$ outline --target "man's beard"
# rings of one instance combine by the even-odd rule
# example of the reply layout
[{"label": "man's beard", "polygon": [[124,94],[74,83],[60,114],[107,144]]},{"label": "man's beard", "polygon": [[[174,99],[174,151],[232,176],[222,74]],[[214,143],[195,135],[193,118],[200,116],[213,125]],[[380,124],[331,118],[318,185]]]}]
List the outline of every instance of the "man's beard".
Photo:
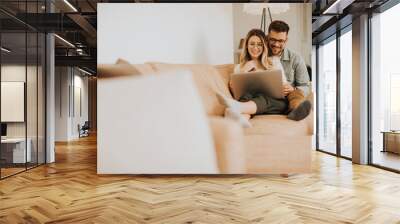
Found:
[{"label": "man's beard", "polygon": [[269,46],[268,52],[269,50],[269,55],[274,56],[280,56],[282,54],[283,50],[283,48],[281,48],[279,52],[277,53],[279,54],[273,54],[272,50],[272,46]]}]

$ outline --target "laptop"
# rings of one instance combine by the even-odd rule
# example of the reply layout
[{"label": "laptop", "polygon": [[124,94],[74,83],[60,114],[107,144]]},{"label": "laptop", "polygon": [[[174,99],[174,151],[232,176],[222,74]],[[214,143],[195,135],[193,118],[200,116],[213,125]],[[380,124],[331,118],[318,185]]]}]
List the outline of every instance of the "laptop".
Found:
[{"label": "laptop", "polygon": [[235,73],[231,75],[231,79],[232,83],[231,89],[234,97],[237,100],[242,96],[247,93],[259,93],[278,99],[282,99],[285,97],[282,91],[283,86],[282,77],[282,70],[270,70],[266,71],[249,72],[241,73]]}]

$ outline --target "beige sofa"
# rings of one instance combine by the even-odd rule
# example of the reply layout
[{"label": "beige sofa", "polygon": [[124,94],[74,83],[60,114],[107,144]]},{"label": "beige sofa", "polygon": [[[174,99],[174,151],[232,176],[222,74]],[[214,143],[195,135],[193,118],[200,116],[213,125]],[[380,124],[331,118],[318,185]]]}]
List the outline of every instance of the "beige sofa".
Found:
[{"label": "beige sofa", "polygon": [[[180,64],[152,63],[129,65],[121,70],[134,69],[136,73],[145,74],[163,73],[178,70],[190,70],[192,74],[204,107],[209,118],[209,122],[213,137],[218,162],[218,166],[220,173],[232,174],[286,174],[310,172],[311,168],[311,159],[313,127],[313,114],[311,114],[305,119],[301,121],[294,121],[287,119],[285,115],[256,115],[250,121],[253,127],[244,129],[236,122],[223,117],[225,107],[219,103],[216,96],[216,92],[232,97],[228,88],[229,78],[233,71],[234,64],[220,65]],[[128,74],[132,73],[132,71],[125,73]],[[104,70],[102,66],[100,70]]]}]

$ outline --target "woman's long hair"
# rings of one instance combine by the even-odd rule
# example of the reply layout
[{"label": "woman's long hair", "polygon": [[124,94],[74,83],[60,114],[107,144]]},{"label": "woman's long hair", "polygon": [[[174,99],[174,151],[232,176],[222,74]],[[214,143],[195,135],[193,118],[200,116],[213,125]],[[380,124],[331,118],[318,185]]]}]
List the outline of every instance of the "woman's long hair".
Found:
[{"label": "woman's long hair", "polygon": [[248,51],[248,42],[250,38],[250,37],[255,36],[259,37],[263,44],[263,52],[260,59],[261,63],[264,67],[266,69],[268,69],[272,67],[271,63],[268,59],[268,47],[265,34],[262,30],[258,29],[253,29],[248,32],[248,33],[246,37],[242,52],[240,56],[240,67],[244,66],[246,62],[252,60],[250,55]]}]

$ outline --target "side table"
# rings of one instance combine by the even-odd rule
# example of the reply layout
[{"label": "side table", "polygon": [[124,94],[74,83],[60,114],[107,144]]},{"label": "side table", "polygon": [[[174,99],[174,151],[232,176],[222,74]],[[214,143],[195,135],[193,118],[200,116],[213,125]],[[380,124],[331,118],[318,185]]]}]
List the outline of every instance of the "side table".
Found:
[{"label": "side table", "polygon": [[383,148],[382,152],[390,152],[398,154],[400,154],[400,131],[384,131],[380,132],[383,133]]}]

